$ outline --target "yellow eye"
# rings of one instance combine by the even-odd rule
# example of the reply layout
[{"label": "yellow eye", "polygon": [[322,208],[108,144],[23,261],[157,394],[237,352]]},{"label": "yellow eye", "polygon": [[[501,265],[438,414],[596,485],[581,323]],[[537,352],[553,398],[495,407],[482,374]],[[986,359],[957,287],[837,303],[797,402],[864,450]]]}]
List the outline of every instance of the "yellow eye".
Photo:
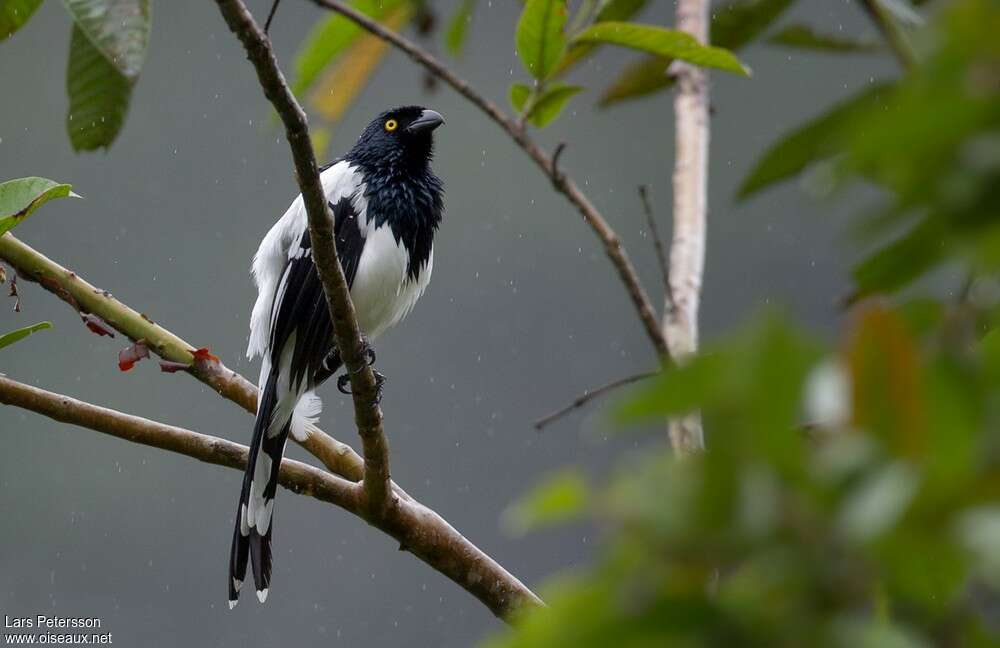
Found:
[{"label": "yellow eye", "polygon": [[389,119],[384,126],[386,131],[391,132],[395,131],[399,125],[395,119]]}]

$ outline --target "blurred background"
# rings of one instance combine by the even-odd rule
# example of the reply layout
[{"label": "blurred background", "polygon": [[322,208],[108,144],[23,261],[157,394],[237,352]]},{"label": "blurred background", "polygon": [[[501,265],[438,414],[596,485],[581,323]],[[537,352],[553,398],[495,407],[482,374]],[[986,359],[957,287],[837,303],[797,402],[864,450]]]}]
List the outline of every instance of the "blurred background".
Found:
[{"label": "blurred background", "polygon": [[[442,112],[448,124],[437,132],[436,171],[446,184],[446,216],[436,242],[434,280],[407,322],[378,341],[379,369],[389,377],[384,405],[394,478],[529,585],[587,561],[600,530],[581,525],[519,537],[504,529],[503,512],[529,485],[570,462],[602,475],[611,455],[642,446],[632,439],[609,439],[601,408],[590,408],[538,433],[531,422],[593,385],[653,367],[652,350],[608,261],[579,217],[496,126],[447,87],[427,92],[422,69],[392,50],[330,137],[330,158],[347,149],[374,114],[398,104],[419,103]],[[0,409],[0,608],[3,614],[97,616],[124,646],[222,645],[469,646],[501,625],[481,604],[356,518],[313,500],[281,492],[276,517],[274,582],[266,607],[247,597],[232,613],[226,609],[224,580],[240,473],[60,424],[10,407]],[[9,89],[0,103],[0,179],[37,175],[71,183],[84,200],[55,202],[18,229],[15,235],[197,346],[206,346],[248,378],[258,373],[243,357],[254,290],[247,271],[258,241],[296,194],[289,151],[240,47],[212,3],[156,3],[147,61],[122,133],[108,153],[74,154],[64,131],[69,17],[58,2],[46,2],[26,27],[0,46],[0,77]],[[897,72],[889,58],[861,55],[832,58],[757,43],[740,54],[755,71],[751,80],[713,73],[709,236],[701,327],[706,340],[765,304],[781,303],[799,320],[830,336],[841,314],[836,302],[849,288],[844,247],[849,215],[866,203],[860,189],[827,206],[810,195],[809,183],[788,183],[737,205],[735,191],[760,151],[778,136],[843,96]],[[659,275],[635,186],[648,183],[663,231],[668,233],[673,132],[671,94],[663,93],[603,110],[595,107],[597,90],[636,56],[607,47],[568,77],[589,88],[538,139],[548,147],[568,141],[562,162],[621,236],[657,304]],[[126,342],[93,336],[65,305],[32,284],[21,284],[23,313],[0,309],[0,331],[48,319],[55,327],[3,352],[0,370],[12,378],[102,405],[246,443],[252,418],[193,379],[160,373],[153,361],[119,373],[115,354]],[[484,2],[476,7],[464,56],[450,65],[486,95],[506,107],[508,85],[525,76],[512,44],[520,3]],[[799,2],[783,19],[874,38],[874,30],[851,0]],[[284,2],[270,33],[286,70],[310,27],[324,15],[308,3]],[[321,427],[356,446],[349,402],[327,385]],[[635,19],[671,25],[673,4],[661,1]],[[459,3],[442,1],[430,5],[443,21]],[[248,2],[261,21],[271,2]],[[442,51],[441,29],[424,45]],[[289,446],[290,457],[306,458],[298,446]]]}]

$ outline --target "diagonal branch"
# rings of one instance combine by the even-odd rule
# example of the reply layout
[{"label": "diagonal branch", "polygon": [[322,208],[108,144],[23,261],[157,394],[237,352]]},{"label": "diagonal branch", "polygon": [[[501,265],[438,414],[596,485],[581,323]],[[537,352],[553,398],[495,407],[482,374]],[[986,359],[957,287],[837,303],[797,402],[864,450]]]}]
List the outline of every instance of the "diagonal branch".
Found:
[{"label": "diagonal branch", "polygon": [[668,347],[653,308],[621,241],[616,233],[571,178],[558,168],[553,158],[548,155],[528,135],[524,127],[507,116],[497,105],[486,98],[429,53],[414,43],[338,0],[311,0],[314,4],[342,15],[372,34],[388,42],[461,94],[503,129],[522,150],[529,156],[554,185],[555,189],[573,205],[603,244],[605,251],[622,281],[652,344],[662,358],[668,358]]},{"label": "diagonal branch", "polygon": [[657,375],[659,372],[651,371],[632,375],[609,382],[599,386],[588,389],[567,405],[535,421],[534,425],[535,429],[540,431],[545,427],[573,411],[585,405],[591,401],[611,391]]},{"label": "diagonal branch", "polygon": [[[398,514],[390,519],[370,515],[362,485],[333,476],[309,465],[285,458],[281,463],[279,481],[285,488],[335,505],[363,519],[400,542],[400,548],[410,552],[475,596],[498,616],[508,621],[519,608],[543,604],[527,587],[459,533],[436,513],[410,498],[400,498],[396,507]],[[178,453],[209,463],[242,470],[246,468],[248,448],[230,441],[126,414],[37,388],[0,376],[0,403],[29,410],[61,422],[84,427],[130,441]]]},{"label": "diagonal branch", "polygon": [[381,411],[376,400],[377,387],[373,370],[366,361],[363,343],[346,279],[338,259],[334,243],[333,219],[320,179],[313,149],[309,136],[306,115],[291,92],[278,65],[267,36],[256,23],[242,0],[216,0],[229,29],[239,38],[256,70],[261,88],[283,122],[294,162],[297,180],[307,213],[313,258],[322,283],[332,321],[336,344],[351,381],[356,424],[363,444],[364,468],[364,488],[368,507],[381,516],[393,502],[389,468],[388,444],[383,428]]}]

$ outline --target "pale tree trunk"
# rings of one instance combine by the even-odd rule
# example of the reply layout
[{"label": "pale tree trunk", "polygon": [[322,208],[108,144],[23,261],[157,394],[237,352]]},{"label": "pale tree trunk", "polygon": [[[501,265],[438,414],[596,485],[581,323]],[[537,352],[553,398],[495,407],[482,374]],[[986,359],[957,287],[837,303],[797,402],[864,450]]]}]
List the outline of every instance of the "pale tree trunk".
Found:
[{"label": "pale tree trunk", "polygon": [[[705,69],[677,61],[670,69],[677,79],[675,98],[675,140],[676,156],[673,180],[673,236],[670,255],[670,289],[665,301],[663,328],[673,359],[681,363],[696,351],[698,346],[698,313],[705,255],[707,192],[707,172],[709,137],[709,95],[707,74]],[[700,414],[696,412],[669,421],[670,442],[677,453],[686,454],[704,449],[704,442]],[[677,0],[676,26],[704,43],[708,42],[709,0]]]}]

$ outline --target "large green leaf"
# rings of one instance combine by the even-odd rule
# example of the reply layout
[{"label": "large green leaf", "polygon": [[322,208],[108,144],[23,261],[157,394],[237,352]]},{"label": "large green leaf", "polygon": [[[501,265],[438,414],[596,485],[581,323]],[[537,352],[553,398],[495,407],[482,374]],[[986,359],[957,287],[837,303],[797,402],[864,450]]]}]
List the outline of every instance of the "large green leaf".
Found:
[{"label": "large green leaf", "polygon": [[738,0],[717,8],[713,12],[710,41],[713,45],[733,50],[739,49],[749,43],[776,20],[796,0]]},{"label": "large green leaf", "polygon": [[595,18],[595,22],[618,21],[628,20],[644,8],[648,4],[649,0],[606,0],[602,4]]},{"label": "large green leaf", "polygon": [[801,49],[848,53],[857,52],[869,52],[878,50],[881,46],[878,42],[870,40],[861,40],[843,36],[817,32],[811,26],[799,24],[790,25],[768,38],[768,42],[772,44]]},{"label": "large green leaf", "polygon": [[[320,73],[340,54],[348,48],[363,31],[356,23],[339,14],[332,14],[315,25],[297,54],[294,65],[295,77],[292,87],[294,93],[301,94],[308,90],[319,77]],[[402,0],[355,0],[351,3],[359,12],[377,19],[383,16],[386,12],[399,6]]]},{"label": "large green leaf", "polygon": [[0,0],[0,41],[9,37],[26,23],[35,11],[41,5],[41,0]]},{"label": "large green leaf", "polygon": [[537,79],[546,79],[555,68],[566,48],[566,38],[563,32],[567,17],[567,10],[565,0],[528,0],[519,19],[515,38],[518,55],[527,71]]},{"label": "large green leaf", "polygon": [[449,53],[455,56],[460,56],[463,52],[468,34],[468,28],[472,18],[476,0],[463,0],[461,4],[449,21],[445,36],[445,43]]},{"label": "large green leaf", "polygon": [[12,331],[0,336],[0,349],[7,347],[27,337],[33,333],[42,330],[51,328],[51,323],[46,321],[37,323],[33,325]]},{"label": "large green leaf", "polygon": [[59,183],[45,178],[35,177],[28,177],[7,181],[0,184],[0,235],[11,229],[34,212],[39,207],[50,200],[65,197],[79,197],[71,191],[71,185]]},{"label": "large green leaf", "polygon": [[886,91],[887,84],[877,84],[866,88],[860,93],[838,104],[825,113],[790,133],[771,146],[759,159],[742,184],[737,196],[744,198],[762,189],[796,175],[812,163],[831,156],[841,150],[843,129],[851,118],[873,106]]},{"label": "large green leaf", "polygon": [[578,86],[563,84],[549,84],[545,90],[533,103],[527,118],[534,125],[540,128],[544,128],[558,117],[569,100],[584,88]]},{"label": "large green leaf", "polygon": [[521,83],[513,83],[510,88],[509,93],[509,97],[512,107],[519,113],[523,113],[524,110],[532,91],[528,85]]},{"label": "large green leaf", "polygon": [[67,128],[74,151],[93,150],[110,146],[120,131],[128,109],[133,83],[98,51],[77,25],[72,31],[69,62],[67,72],[67,88],[69,96],[69,108],[67,116]]},{"label": "large green leaf", "polygon": [[63,0],[77,26],[97,50],[124,76],[133,82],[138,78],[145,58],[150,28],[150,0]]},{"label": "large green leaf", "polygon": [[730,51],[717,47],[703,45],[687,32],[645,24],[618,22],[605,22],[594,25],[576,37],[576,42],[590,42],[614,44],[642,51],[662,57],[669,57],[705,67],[715,68],[746,76],[750,74],[749,69],[738,60]]}]

